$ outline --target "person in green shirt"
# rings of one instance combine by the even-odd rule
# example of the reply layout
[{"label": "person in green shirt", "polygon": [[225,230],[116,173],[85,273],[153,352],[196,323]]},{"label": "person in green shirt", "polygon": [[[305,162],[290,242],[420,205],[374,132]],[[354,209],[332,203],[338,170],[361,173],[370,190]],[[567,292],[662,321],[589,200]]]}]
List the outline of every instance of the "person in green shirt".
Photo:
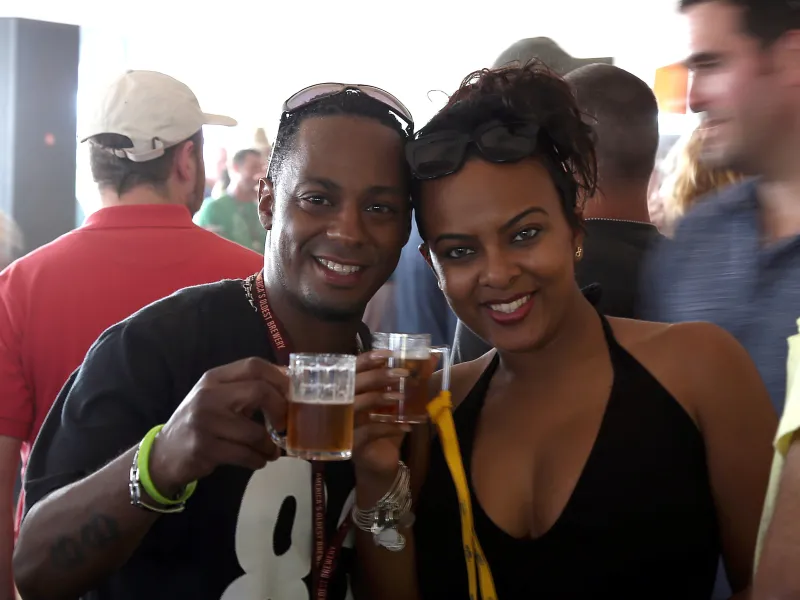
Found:
[{"label": "person in green shirt", "polygon": [[259,221],[257,206],[258,183],[265,170],[264,160],[260,152],[254,149],[245,149],[237,152],[233,157],[230,171],[231,181],[226,193],[220,197],[206,199],[194,219],[196,224],[234,242],[263,254],[265,245],[266,233]]}]

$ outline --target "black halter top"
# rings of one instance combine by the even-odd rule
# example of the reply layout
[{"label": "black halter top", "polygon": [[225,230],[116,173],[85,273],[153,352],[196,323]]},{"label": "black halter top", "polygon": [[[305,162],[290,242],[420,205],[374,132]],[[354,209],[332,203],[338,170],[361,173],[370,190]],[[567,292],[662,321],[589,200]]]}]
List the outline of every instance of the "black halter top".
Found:
[{"label": "black halter top", "polygon": [[[605,317],[601,319],[614,373],[613,384],[598,435],[571,497],[553,527],[537,539],[517,539],[498,528],[483,510],[474,493],[470,475],[474,436],[489,385],[500,361],[497,355],[454,413],[456,429],[470,485],[476,532],[491,568],[499,600],[619,599],[709,600],[713,589],[720,550],[716,513],[711,492],[702,436],[685,410],[649,372],[617,342]],[[415,527],[417,566],[422,597],[426,600],[469,600],[456,492],[437,438],[432,444],[429,470],[418,501]]]}]

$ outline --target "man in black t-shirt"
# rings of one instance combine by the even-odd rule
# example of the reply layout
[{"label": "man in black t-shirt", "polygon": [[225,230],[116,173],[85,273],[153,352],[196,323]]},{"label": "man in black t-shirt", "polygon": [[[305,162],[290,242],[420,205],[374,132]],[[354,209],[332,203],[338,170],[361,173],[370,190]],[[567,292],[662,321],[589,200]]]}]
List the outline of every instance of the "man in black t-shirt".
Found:
[{"label": "man in black t-shirt", "polygon": [[[222,282],[183,290],[144,309],[104,333],[61,391],[34,447],[25,483],[28,505],[14,557],[16,582],[24,598],[263,600],[350,599],[353,535],[345,537],[325,593],[318,591],[312,549],[315,538],[314,499],[321,498],[325,536],[330,541],[355,502],[355,482],[387,469],[371,446],[403,437],[396,426],[371,424],[356,428],[352,462],[326,463],[322,495],[314,495],[311,462],[282,456],[269,437],[264,418],[279,431],[285,424],[288,378],[284,369],[287,351],[355,354],[369,345],[369,335],[360,321],[368,301],[393,272],[409,232],[410,210],[402,147],[413,126],[407,110],[390,95],[375,88],[326,84],[301,91],[286,102],[267,177],[260,183],[259,214],[267,234],[263,278]],[[386,369],[381,355],[360,354],[356,382],[356,411],[395,398],[385,392],[399,374]],[[149,475],[157,494],[143,492],[132,467],[141,441],[159,424],[164,424],[149,453]],[[168,502],[185,499],[185,512],[161,514],[171,506]],[[388,489],[392,482],[370,481],[370,489]]]}]

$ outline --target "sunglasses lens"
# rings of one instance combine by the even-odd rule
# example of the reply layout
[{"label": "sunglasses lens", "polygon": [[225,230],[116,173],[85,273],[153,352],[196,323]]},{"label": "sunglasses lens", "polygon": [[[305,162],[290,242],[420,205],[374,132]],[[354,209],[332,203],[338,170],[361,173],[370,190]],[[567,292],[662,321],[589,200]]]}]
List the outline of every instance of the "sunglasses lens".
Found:
[{"label": "sunglasses lens", "polygon": [[406,120],[411,124],[413,124],[413,118],[409,111],[399,100],[389,93],[379,88],[372,86],[360,86],[359,89],[364,93],[387,106]]},{"label": "sunglasses lens", "polygon": [[357,90],[383,104],[398,114],[413,127],[413,119],[408,109],[393,96],[387,92],[373,86],[364,86],[335,83],[325,83],[312,86],[299,91],[286,101],[284,105],[284,111],[293,112],[310,104],[321,98],[338,94],[348,89]]},{"label": "sunglasses lens", "polygon": [[539,127],[532,123],[519,123],[511,124],[492,122],[480,128],[472,135],[451,132],[439,132],[423,136],[407,144],[406,155],[415,177],[419,179],[432,179],[452,174],[461,168],[469,145],[474,142],[483,158],[494,163],[516,162],[534,154],[537,146]]},{"label": "sunglasses lens", "polygon": [[332,83],[330,84],[319,84],[304,89],[298,92],[286,101],[284,109],[290,112],[297,110],[311,103],[315,100],[321,97],[331,95],[337,93],[343,89],[343,85]]},{"label": "sunglasses lens", "polygon": [[499,125],[483,132],[478,139],[478,143],[483,153],[489,160],[497,162],[507,162],[519,160],[533,154],[536,146],[536,136],[538,129],[534,125],[511,128],[505,125]]},{"label": "sunglasses lens", "polygon": [[457,170],[463,157],[468,139],[459,136],[440,139],[423,140],[410,143],[408,149],[409,161],[416,176],[421,179],[429,179],[443,176],[452,173]]}]

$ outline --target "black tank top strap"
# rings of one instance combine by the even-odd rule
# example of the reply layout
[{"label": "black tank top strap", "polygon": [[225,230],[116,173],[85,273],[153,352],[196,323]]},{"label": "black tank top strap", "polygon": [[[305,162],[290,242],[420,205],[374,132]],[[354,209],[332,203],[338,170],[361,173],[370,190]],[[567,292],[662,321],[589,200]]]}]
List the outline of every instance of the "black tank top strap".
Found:
[{"label": "black tank top strap", "polygon": [[472,388],[456,408],[453,418],[466,469],[471,461],[471,450],[476,428],[492,379],[500,364],[499,354],[495,353],[491,361]]},{"label": "black tank top strap", "polygon": [[642,393],[646,393],[652,402],[656,398],[671,405],[669,410],[677,409],[687,417],[681,406],[652,374],[626,349],[619,343],[607,318],[599,313],[614,374],[614,393],[612,399],[624,410],[626,405],[632,402],[637,402]]},{"label": "black tank top strap", "polygon": [[[633,359],[633,358],[620,344],[617,340],[612,328],[606,316],[598,312],[602,327],[614,370],[616,375],[619,368],[618,360],[623,359]],[[634,359],[634,361],[641,369],[641,365]]]},{"label": "black tank top strap", "polygon": [[[603,314],[598,312],[601,323],[611,362],[613,371],[615,392],[621,392],[625,396],[625,388],[629,378],[633,375],[635,379],[639,379],[644,374],[649,375],[642,365],[635,359],[628,352],[617,340],[612,328],[607,318]],[[646,386],[654,384],[660,388],[660,384],[650,377],[651,381],[646,382]],[[634,393],[634,397],[638,394]]]},{"label": "black tank top strap", "polygon": [[605,338],[607,343],[609,347],[614,346],[618,346],[618,343],[608,320],[603,314],[599,313],[598,314],[600,318]]}]

